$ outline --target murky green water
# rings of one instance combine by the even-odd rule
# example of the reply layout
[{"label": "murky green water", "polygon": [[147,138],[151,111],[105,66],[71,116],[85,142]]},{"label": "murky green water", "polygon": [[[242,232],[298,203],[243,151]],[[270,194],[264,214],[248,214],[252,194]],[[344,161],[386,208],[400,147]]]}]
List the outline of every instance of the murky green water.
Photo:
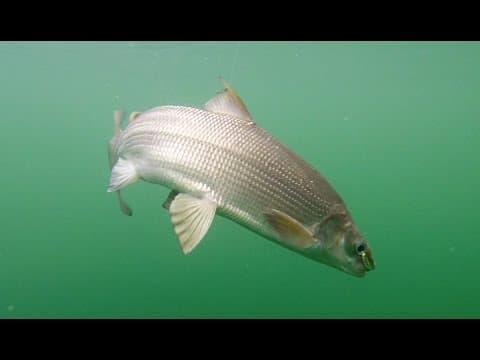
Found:
[{"label": "murky green water", "polygon": [[[1,164],[0,317],[112,317],[207,318],[244,317],[385,318],[480,317],[480,240],[479,236],[480,70],[480,43],[153,43],[4,43],[0,43]],[[158,105],[173,104],[200,106],[220,89],[219,74],[229,80],[243,98],[257,122],[315,165],[339,191],[374,251],[378,269],[358,279],[284,249],[219,216],[203,241],[189,256],[183,256],[166,212],[161,206],[170,190],[141,181],[123,191],[135,213],[131,218],[121,215],[115,196],[106,192],[108,181],[107,142],[113,133],[112,112],[118,108],[141,111]]]}]

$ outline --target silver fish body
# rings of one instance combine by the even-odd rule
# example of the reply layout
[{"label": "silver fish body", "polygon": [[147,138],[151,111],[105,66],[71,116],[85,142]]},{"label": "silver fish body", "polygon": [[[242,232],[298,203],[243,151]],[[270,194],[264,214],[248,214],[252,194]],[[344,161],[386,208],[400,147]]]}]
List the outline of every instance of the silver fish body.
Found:
[{"label": "silver fish body", "polygon": [[[184,106],[160,106],[137,115],[117,137],[114,142],[115,159],[120,159],[131,167],[135,174],[134,180],[139,179],[173,189],[172,198],[179,194],[185,194],[196,199],[208,199],[217,214],[224,216],[267,238],[304,255],[360,277],[369,269],[365,261],[373,268],[374,262],[367,244],[356,228],[342,199],[324,177],[300,157],[254,122],[240,117],[228,110],[230,102],[225,113]],[[350,248],[362,243],[363,258],[353,250],[350,261],[345,259],[344,249],[348,240]],[[230,87],[225,96],[237,96]],[[244,103],[232,101],[234,105],[241,107]],[[110,191],[117,191],[120,187],[112,187]]]}]

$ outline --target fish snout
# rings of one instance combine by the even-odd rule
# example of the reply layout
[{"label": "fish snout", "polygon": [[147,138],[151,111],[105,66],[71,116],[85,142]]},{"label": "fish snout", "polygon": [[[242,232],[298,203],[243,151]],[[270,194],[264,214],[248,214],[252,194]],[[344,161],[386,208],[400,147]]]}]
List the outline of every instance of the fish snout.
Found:
[{"label": "fish snout", "polygon": [[370,271],[375,269],[376,265],[372,255],[371,251],[367,250],[368,251],[363,251],[359,253],[360,258],[361,256],[361,261],[365,271]]}]

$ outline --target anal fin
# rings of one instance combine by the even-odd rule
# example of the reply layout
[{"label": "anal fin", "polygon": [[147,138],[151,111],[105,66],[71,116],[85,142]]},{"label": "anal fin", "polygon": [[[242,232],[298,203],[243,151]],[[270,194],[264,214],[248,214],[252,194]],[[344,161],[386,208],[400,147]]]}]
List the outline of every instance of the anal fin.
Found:
[{"label": "anal fin", "polygon": [[134,182],[139,178],[135,167],[131,161],[119,157],[112,169],[109,187],[107,191],[112,192],[117,191]]}]

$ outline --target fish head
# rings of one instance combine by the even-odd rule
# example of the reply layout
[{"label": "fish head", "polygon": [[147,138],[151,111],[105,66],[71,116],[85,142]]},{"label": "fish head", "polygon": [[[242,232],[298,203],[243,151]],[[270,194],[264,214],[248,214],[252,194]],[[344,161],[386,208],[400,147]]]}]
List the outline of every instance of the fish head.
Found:
[{"label": "fish head", "polygon": [[375,263],[370,246],[358,230],[349,215],[345,213],[340,213],[331,215],[316,225],[314,235],[316,243],[306,251],[306,255],[316,260],[336,268],[349,274],[359,277],[363,277],[367,271],[372,271],[375,267]]}]

